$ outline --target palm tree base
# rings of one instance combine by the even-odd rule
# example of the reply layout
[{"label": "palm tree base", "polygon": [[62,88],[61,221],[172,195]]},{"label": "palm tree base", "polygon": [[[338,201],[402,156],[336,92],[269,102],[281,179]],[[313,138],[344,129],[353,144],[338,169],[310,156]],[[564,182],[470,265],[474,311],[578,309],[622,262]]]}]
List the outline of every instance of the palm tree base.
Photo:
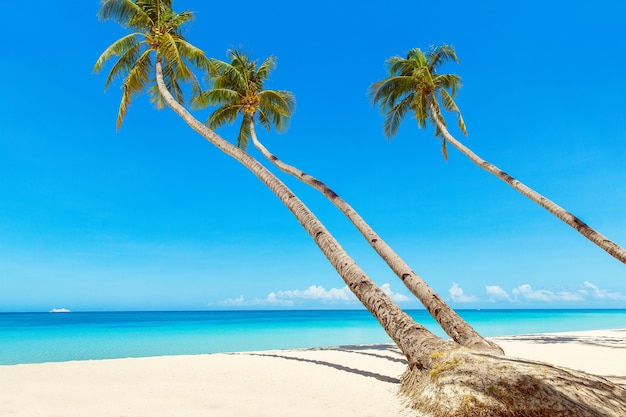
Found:
[{"label": "palm tree base", "polygon": [[605,417],[622,415],[626,407],[626,390],[600,377],[573,370],[563,369],[544,363],[475,351],[463,348],[431,354],[432,364],[428,369],[410,368],[402,376],[400,393],[408,397],[411,406],[424,416],[433,417],[559,417]]}]

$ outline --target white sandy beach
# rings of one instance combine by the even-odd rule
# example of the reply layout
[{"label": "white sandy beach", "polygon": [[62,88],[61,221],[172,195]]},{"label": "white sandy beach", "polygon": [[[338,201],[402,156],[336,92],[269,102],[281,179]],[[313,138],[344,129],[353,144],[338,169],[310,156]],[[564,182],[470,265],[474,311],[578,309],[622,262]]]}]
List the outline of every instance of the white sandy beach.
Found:
[{"label": "white sandy beach", "polygon": [[[0,366],[0,416],[5,417],[219,417],[223,416],[270,417],[329,417],[406,416],[413,415],[396,394],[400,376],[405,368],[403,357],[395,347],[390,345],[372,345],[298,350],[107,360]],[[626,329],[493,338],[505,349],[507,355],[547,362],[600,375],[626,387]]]}]

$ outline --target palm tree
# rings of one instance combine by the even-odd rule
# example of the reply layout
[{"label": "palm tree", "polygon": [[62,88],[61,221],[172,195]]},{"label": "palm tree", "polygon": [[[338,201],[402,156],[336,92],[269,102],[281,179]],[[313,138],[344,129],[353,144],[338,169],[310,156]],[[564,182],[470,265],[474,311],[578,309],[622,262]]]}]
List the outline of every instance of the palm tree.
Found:
[{"label": "palm tree", "polygon": [[519,192],[544,208],[621,262],[626,263],[626,251],[566,210],[492,164],[482,159],[450,134],[447,128],[441,109],[456,113],[459,128],[466,135],[466,129],[464,121],[454,99],[461,85],[460,76],[452,74],[438,74],[437,69],[444,63],[450,61],[459,62],[454,49],[447,44],[424,53],[419,48],[411,49],[405,57],[395,56],[387,60],[389,77],[373,84],[369,92],[374,103],[378,103],[385,116],[384,125],[384,133],[389,139],[396,134],[403,119],[407,114],[412,114],[416,119],[419,128],[425,128],[427,121],[431,121],[435,128],[435,136],[442,137],[442,153],[447,159],[447,143],[451,144],[478,166],[496,176]]},{"label": "palm tree", "polygon": [[194,18],[190,11],[175,13],[171,6],[172,0],[101,0],[101,6],[97,16],[103,20],[115,20],[133,32],[121,38],[109,46],[100,56],[94,66],[94,72],[101,71],[105,63],[114,57],[118,57],[111,69],[105,83],[105,91],[116,78],[124,77],[122,84],[122,96],[117,118],[117,129],[121,127],[129,105],[134,97],[146,90],[157,107],[162,109],[164,102],[155,81],[154,58],[164,60],[163,77],[168,91],[172,92],[178,102],[185,101],[180,82],[191,82],[194,90],[199,91],[199,85],[188,64],[203,70],[209,70],[209,61],[201,50],[187,42],[180,32],[180,27]]},{"label": "palm tree", "polygon": [[268,130],[273,126],[280,132],[286,131],[290,117],[295,107],[295,97],[290,91],[264,89],[263,85],[270,73],[276,67],[276,57],[270,56],[259,65],[257,61],[251,60],[247,55],[236,49],[231,49],[226,52],[230,62],[213,59],[211,61],[213,71],[206,75],[212,88],[197,95],[192,101],[192,105],[196,108],[203,108],[209,106],[220,106],[209,117],[206,123],[213,130],[229,123],[233,123],[239,115],[243,116],[237,140],[237,145],[245,150],[254,131],[255,119]]},{"label": "palm tree", "polygon": [[353,208],[334,191],[323,182],[291,165],[286,164],[268,150],[259,140],[255,131],[255,118],[268,130],[273,126],[280,131],[284,130],[295,106],[295,96],[289,91],[264,89],[264,83],[275,66],[275,57],[269,57],[260,64],[238,50],[228,50],[229,63],[211,59],[213,72],[208,74],[207,78],[212,87],[193,99],[192,104],[196,107],[217,106],[206,122],[211,130],[233,122],[240,114],[242,118],[237,144],[245,150],[251,137],[255,147],[271,162],[280,169],[319,191],[347,217],[379,255],[383,258],[394,272],[427,309],[451,338],[462,346],[492,350],[499,348],[479,334],[438,296],[369,225]]},{"label": "palm tree", "polygon": [[[548,415],[538,413],[548,410],[581,410],[577,415],[590,416],[615,414],[626,405],[626,391],[600,378],[577,372],[561,370],[544,364],[526,363],[524,370],[519,360],[508,360],[497,354],[491,356],[486,352],[477,352],[471,349],[459,349],[456,343],[439,339],[408,316],[362,271],[305,205],[277,178],[257,161],[242,150],[226,141],[193,117],[169,90],[164,72],[170,65],[165,56],[160,56],[158,45],[154,66],[158,91],[165,103],[202,137],[253,172],[290,210],[338,272],[346,284],[372,314],[407,357],[409,368],[403,378],[403,386],[413,399],[415,407],[433,416],[448,415],[477,415],[476,410],[485,415],[485,408],[496,410],[492,415]],[[128,13],[111,14],[111,17],[127,27],[135,15],[146,12],[141,7]],[[545,387],[542,378],[553,378],[555,383]],[[602,414],[585,412],[591,407],[601,410]],[[142,30],[151,31],[154,26],[146,25]],[[563,396],[554,400],[554,394]],[[156,0],[144,4],[156,4]],[[532,378],[537,375],[539,382]]]},{"label": "palm tree", "polygon": [[[191,127],[208,141],[252,171],[287,207],[299,221],[341,276],[346,284],[375,317],[404,353],[411,366],[425,367],[430,360],[422,350],[427,345],[430,350],[449,346],[449,342],[439,339],[422,326],[416,323],[393,302],[358,266],[307,207],[273,174],[242,150],[220,137],[192,116],[181,103],[181,97],[174,94],[181,91],[179,80],[194,80],[185,61],[189,61],[212,71],[202,52],[185,41],[180,34],[180,26],[191,19],[191,12],[174,13],[171,7],[171,1],[147,0],[103,0],[99,15],[100,19],[116,21],[125,27],[136,31],[117,41],[104,51],[96,63],[96,70],[100,69],[105,61],[114,56],[119,56],[107,79],[106,86],[114,78],[125,75],[122,85],[122,102],[118,116],[118,127],[121,122],[131,98],[156,80],[156,87],[147,91],[156,96],[180,116]],[[186,51],[192,50],[194,54],[180,53],[180,45],[184,45]],[[156,54],[154,61],[149,57]],[[153,70],[155,77],[150,79]]]}]

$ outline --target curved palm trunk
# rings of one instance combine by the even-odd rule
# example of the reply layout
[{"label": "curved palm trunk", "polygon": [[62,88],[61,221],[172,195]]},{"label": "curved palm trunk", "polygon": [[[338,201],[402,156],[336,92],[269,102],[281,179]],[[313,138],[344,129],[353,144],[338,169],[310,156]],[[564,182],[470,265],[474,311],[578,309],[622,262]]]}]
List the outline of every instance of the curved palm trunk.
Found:
[{"label": "curved palm trunk", "polygon": [[280,169],[319,191],[348,218],[368,242],[406,286],[422,303],[443,329],[453,340],[463,346],[478,349],[502,352],[501,348],[494,343],[485,339],[478,333],[439,297],[404,261],[369,225],[350,205],[324,183],[293,166],[284,163],[274,155],[258,140],[255,130],[254,120],[251,120],[250,125],[251,138],[256,148],[270,161]]},{"label": "curved palm trunk", "polygon": [[391,300],[366,274],[345,251],[316,217],[279,179],[252,157],[223,139],[192,116],[170,93],[164,83],[161,64],[158,60],[156,67],[157,81],[160,92],[168,106],[176,113],[194,130],[211,143],[246,167],[272,191],[292,213],[316,243],[350,289],[377,320],[405,355],[411,368],[417,367],[419,369],[429,368],[432,361],[430,354],[435,351],[451,348],[454,344],[437,337],[422,326],[416,323]]},{"label": "curved palm trunk", "polygon": [[[540,194],[492,164],[484,160],[467,148],[449,133],[446,127],[438,117],[434,116],[433,118],[436,124],[442,133],[445,140],[451,144],[470,159],[475,164],[494,175],[531,200],[544,208],[580,233],[589,240],[618,260],[626,264],[626,250],[607,238],[585,223],[580,219],[544,196]],[[432,102],[429,104],[432,115],[438,115],[437,110]]]}]

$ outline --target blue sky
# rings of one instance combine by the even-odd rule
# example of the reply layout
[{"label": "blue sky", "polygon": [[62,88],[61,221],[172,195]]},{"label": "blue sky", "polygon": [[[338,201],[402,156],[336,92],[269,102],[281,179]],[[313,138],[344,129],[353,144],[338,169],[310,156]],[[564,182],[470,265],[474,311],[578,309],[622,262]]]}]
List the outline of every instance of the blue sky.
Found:
[{"label": "blue sky", "polygon": [[[432,130],[418,130],[414,119],[407,119],[392,142],[383,137],[381,113],[368,102],[367,86],[385,76],[384,60],[413,48],[445,43],[453,45],[462,63],[442,68],[462,76],[464,85],[457,100],[470,132],[466,142],[475,152],[560,204],[621,245],[626,245],[626,97],[623,19],[626,9],[623,1],[442,2],[385,2],[321,1],[310,3],[271,1],[262,9],[246,0],[237,3],[176,0],[174,8],[194,10],[196,17],[185,36],[209,55],[225,60],[226,48],[241,46],[260,60],[275,54],[279,63],[267,87],[294,91],[298,105],[287,134],[259,132],[261,139],[279,157],[320,178],[347,200],[420,276],[456,308],[626,308],[626,267],[451,148],[448,163],[443,160]],[[119,133],[114,123],[120,98],[119,84],[102,93],[106,75],[91,73],[98,55],[125,32],[113,23],[97,21],[98,1],[73,2],[70,9],[39,0],[24,3],[3,0],[5,18],[0,34],[6,40],[0,59],[3,90],[0,113],[0,311],[185,309],[266,308],[358,308],[337,274],[289,212],[249,172],[196,135],[169,110],[156,111],[144,96],[136,98]],[[418,303],[334,207],[295,180],[281,176],[318,216],[370,276],[392,294],[404,308],[419,308]],[[234,128],[217,132],[233,141]],[[195,112],[202,121],[210,113]]]}]

